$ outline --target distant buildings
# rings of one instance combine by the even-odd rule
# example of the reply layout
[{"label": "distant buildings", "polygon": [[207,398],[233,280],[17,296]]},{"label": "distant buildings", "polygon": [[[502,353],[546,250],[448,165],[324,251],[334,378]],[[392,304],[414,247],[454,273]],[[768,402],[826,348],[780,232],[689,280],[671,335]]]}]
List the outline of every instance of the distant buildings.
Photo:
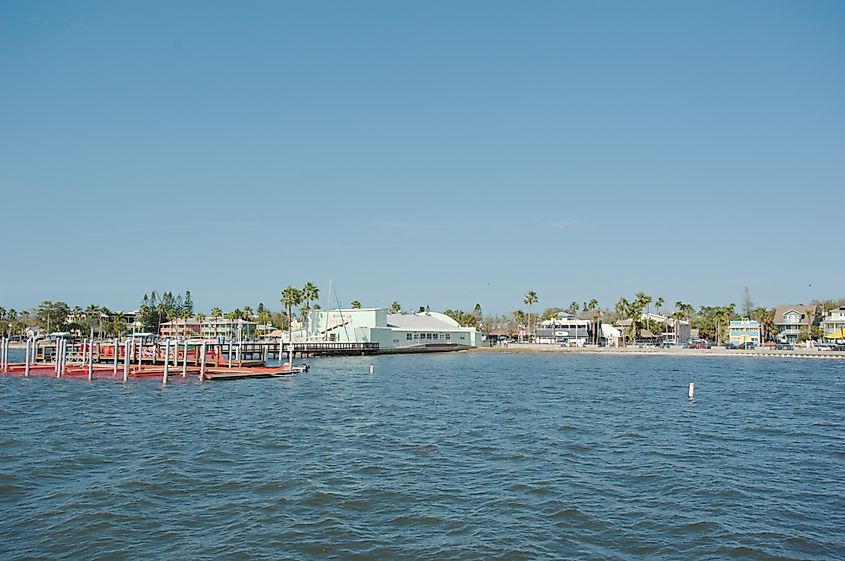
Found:
[{"label": "distant buildings", "polygon": [[210,317],[202,320],[194,319],[176,319],[160,324],[160,336],[170,338],[191,338],[200,337],[206,339],[212,339],[241,340],[254,338],[258,323],[241,319],[233,320],[220,317]]},{"label": "distant buildings", "polygon": [[778,306],[775,310],[773,321],[775,329],[775,338],[781,342],[796,343],[803,327],[809,336],[809,328],[816,323],[815,310],[815,306],[790,305],[786,306]]},{"label": "distant buildings", "polygon": [[[674,318],[652,313],[642,313],[639,320],[640,332],[636,334],[635,339],[647,340],[656,344],[667,342],[678,344],[688,341],[691,337],[691,332],[690,323],[682,319]],[[620,328],[628,336],[632,321],[631,319],[625,319],[616,322],[616,326]]]},{"label": "distant buildings", "polygon": [[735,345],[752,344],[756,347],[761,345],[762,340],[762,325],[758,320],[743,319],[730,321],[728,328],[729,334],[729,342]]}]

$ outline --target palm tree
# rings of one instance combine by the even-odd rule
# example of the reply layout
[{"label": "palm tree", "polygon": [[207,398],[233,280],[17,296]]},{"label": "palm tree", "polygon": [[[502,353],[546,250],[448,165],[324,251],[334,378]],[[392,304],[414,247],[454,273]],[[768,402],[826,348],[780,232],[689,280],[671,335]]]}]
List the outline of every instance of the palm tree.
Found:
[{"label": "palm tree", "polygon": [[[617,315],[623,318],[627,318],[631,306],[625,297],[621,297],[617,302],[614,309]],[[622,334],[622,339],[623,347],[625,344],[625,331],[623,327]],[[631,327],[634,327],[633,323]]]},{"label": "palm tree", "polygon": [[211,317],[217,318],[222,316],[223,314],[222,309],[218,307],[213,307],[210,312]]},{"label": "palm tree", "polygon": [[574,301],[572,301],[569,306],[568,310],[570,314],[574,316],[576,314],[579,309],[579,305]]},{"label": "palm tree", "polygon": [[399,302],[394,300],[389,310],[391,314],[398,314],[401,310],[401,306]]},{"label": "palm tree", "polygon": [[245,320],[252,321],[254,317],[254,316],[252,308],[249,306],[245,306],[243,309],[243,315]]},{"label": "palm tree", "polygon": [[530,289],[525,296],[524,303],[528,305],[528,330],[529,342],[531,339],[531,309],[532,305],[538,302],[538,297],[536,292]]},{"label": "palm tree", "polygon": [[307,333],[308,320],[312,301],[317,301],[319,297],[319,290],[312,282],[306,282],[302,289],[302,298],[304,302],[303,313],[303,317]]},{"label": "palm tree", "polygon": [[660,315],[661,308],[664,306],[665,302],[663,298],[662,297],[658,297],[655,302],[656,310],[657,310],[657,314]]},{"label": "palm tree", "polygon": [[351,308],[354,309],[360,309],[361,307],[361,302],[357,300],[353,300],[351,303]]},{"label": "palm tree", "polygon": [[283,290],[281,301],[282,305],[286,307],[288,311],[289,327],[289,342],[292,342],[292,324],[293,320],[292,309],[302,303],[303,299],[302,291],[291,286],[290,286]]}]

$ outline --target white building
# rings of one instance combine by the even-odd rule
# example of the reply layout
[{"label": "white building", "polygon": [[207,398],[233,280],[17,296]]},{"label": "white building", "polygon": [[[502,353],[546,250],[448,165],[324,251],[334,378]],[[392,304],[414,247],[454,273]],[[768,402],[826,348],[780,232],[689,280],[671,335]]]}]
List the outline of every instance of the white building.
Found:
[{"label": "white building", "polygon": [[241,319],[231,320],[220,317],[207,317],[202,321],[201,326],[200,336],[205,339],[213,339],[224,338],[227,340],[239,340],[250,339],[254,337],[257,324],[258,323]]},{"label": "white building", "polygon": [[577,319],[572,315],[565,312],[559,312],[555,318],[541,321],[536,332],[538,343],[553,344],[560,344],[581,347],[591,342],[592,338],[593,321],[585,319]]},{"label": "white building", "polygon": [[312,310],[307,327],[294,332],[294,341],[321,342],[319,341],[360,343],[369,342],[379,343],[380,350],[410,351],[421,350],[450,350],[465,347],[476,347],[480,345],[482,335],[473,327],[463,327],[450,317],[438,312],[424,312],[416,314],[389,314],[387,310],[382,308],[362,308],[354,309]]}]

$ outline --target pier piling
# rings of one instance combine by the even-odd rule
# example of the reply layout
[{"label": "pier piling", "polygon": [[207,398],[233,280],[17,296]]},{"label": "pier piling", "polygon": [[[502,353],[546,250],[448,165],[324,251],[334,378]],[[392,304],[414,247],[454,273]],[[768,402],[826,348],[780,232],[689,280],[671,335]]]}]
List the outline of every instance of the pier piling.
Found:
[{"label": "pier piling", "polygon": [[199,378],[201,382],[205,376],[206,364],[206,343],[204,340],[201,345],[201,350],[200,373]]},{"label": "pier piling", "polygon": [[131,351],[130,353],[131,344],[129,340],[127,340],[124,345],[124,372],[123,381],[126,382],[128,381],[129,371],[130,371]]},{"label": "pier piling", "polygon": [[187,341],[185,341],[183,347],[183,357],[182,372],[182,376],[184,379],[187,375],[187,364],[188,350],[188,346]]},{"label": "pier piling", "polygon": [[28,377],[30,373],[31,348],[31,347],[35,345],[32,345],[32,340],[28,338],[26,343],[25,362],[25,366],[24,377]]},{"label": "pier piling", "polygon": [[169,369],[170,359],[169,355],[170,347],[170,342],[168,339],[165,343],[164,354],[164,363],[162,383],[167,384]]}]

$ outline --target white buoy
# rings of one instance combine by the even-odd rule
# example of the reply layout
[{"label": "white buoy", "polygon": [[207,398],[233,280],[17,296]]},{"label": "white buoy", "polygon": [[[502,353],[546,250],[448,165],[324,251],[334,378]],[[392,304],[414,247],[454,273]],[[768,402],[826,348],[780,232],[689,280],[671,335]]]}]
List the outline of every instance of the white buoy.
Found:
[{"label": "white buoy", "polygon": [[369,367],[369,373],[372,374],[374,373],[374,367],[375,366],[371,365]]},{"label": "white buoy", "polygon": [[694,388],[695,384],[694,383],[690,383],[689,386],[689,390],[688,395],[690,400],[693,400],[694,398]]}]

